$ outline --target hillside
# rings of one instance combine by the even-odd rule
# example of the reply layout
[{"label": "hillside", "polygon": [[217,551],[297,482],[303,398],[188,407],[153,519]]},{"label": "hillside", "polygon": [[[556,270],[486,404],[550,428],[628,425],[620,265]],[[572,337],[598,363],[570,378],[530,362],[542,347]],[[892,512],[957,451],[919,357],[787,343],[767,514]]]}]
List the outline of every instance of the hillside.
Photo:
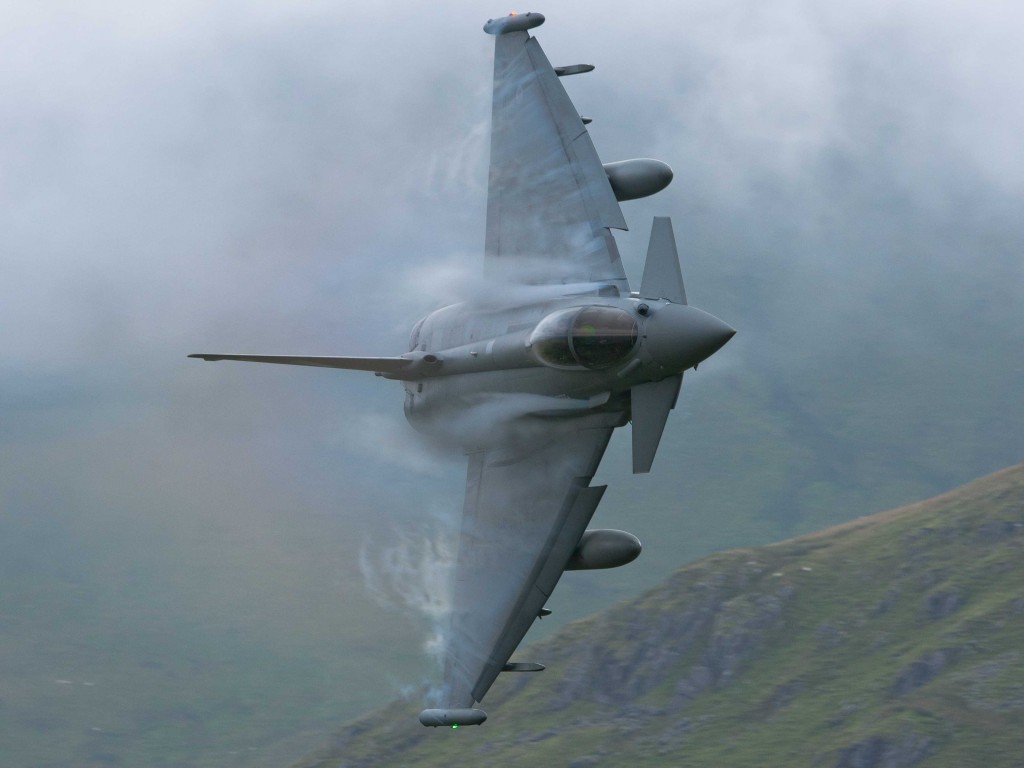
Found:
[{"label": "hillside", "polygon": [[376,766],[541,765],[722,766],[809,765],[848,768],[927,766],[1024,766],[1024,463],[989,476],[945,495],[774,545],[726,552],[683,568],[647,594],[570,625],[557,634],[520,652],[516,658],[548,664],[543,674],[503,675],[482,704],[492,718],[480,728],[425,729],[416,722],[419,700],[399,701],[339,730],[331,747],[298,763],[295,768]]}]

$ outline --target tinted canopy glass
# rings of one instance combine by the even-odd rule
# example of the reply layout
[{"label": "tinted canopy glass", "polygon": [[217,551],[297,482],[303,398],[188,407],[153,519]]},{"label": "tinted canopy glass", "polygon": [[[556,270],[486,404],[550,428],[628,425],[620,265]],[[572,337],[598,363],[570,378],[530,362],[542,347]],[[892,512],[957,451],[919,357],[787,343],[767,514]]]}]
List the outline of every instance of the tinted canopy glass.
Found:
[{"label": "tinted canopy glass", "polygon": [[593,306],[581,308],[574,308],[553,313],[542,320],[531,334],[530,343],[541,361],[551,366],[573,368],[581,366],[594,369],[610,366],[625,357],[633,348],[637,339],[638,330],[636,321],[628,312],[614,307]]}]

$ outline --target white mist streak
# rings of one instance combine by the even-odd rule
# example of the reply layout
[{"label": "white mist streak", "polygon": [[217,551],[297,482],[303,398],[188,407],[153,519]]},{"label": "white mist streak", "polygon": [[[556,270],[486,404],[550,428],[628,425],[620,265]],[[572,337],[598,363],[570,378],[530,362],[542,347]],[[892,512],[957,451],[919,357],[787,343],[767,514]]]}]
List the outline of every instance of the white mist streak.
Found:
[{"label": "white mist streak", "polygon": [[364,542],[359,555],[359,568],[367,589],[377,604],[388,608],[411,609],[422,617],[427,627],[422,649],[431,659],[440,664],[443,658],[452,605],[452,580],[457,551],[457,533],[451,520],[439,514],[433,514],[431,530],[424,530],[424,526],[414,524],[413,529],[392,528],[387,543],[368,539]]}]

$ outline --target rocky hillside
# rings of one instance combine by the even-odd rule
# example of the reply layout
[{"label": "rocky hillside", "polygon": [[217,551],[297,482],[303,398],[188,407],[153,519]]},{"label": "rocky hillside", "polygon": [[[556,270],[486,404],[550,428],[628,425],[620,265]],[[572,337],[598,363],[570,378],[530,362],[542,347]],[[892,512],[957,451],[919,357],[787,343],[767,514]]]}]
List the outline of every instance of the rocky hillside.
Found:
[{"label": "rocky hillside", "polygon": [[722,553],[683,568],[646,595],[573,624],[549,639],[520,651],[515,658],[548,664],[543,674],[504,674],[483,703],[491,719],[479,728],[425,729],[417,723],[419,700],[399,701],[339,730],[331,746],[297,764],[300,768],[483,765],[522,766],[742,766],[797,765],[851,768],[926,766],[1024,766],[1024,465],[1017,465],[940,497],[774,545]]}]

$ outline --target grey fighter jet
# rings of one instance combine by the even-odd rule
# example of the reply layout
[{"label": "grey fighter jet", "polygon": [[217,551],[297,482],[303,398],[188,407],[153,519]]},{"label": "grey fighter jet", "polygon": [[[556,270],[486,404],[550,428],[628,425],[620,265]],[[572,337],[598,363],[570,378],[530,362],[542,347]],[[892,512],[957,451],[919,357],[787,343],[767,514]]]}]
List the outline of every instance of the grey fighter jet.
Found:
[{"label": "grey fighter jet", "polygon": [[627,228],[618,202],[654,194],[671,182],[672,170],[662,162],[645,159],[603,164],[560,78],[590,71],[591,65],[552,66],[530,31],[545,21],[538,12],[489,20],[483,30],[495,36],[492,126],[484,269],[493,293],[435,311],[414,325],[406,354],[376,358],[201,354],[192,357],[362,370],[404,383],[406,416],[413,426],[459,447],[468,457],[468,472],[445,664],[442,707],[423,710],[419,720],[428,727],[482,724],[487,715],[476,707],[501,672],[541,671],[543,665],[508,661],[566,570],[609,568],[633,561],[641,549],[636,537],[618,530],[586,530],[606,487],[590,485],[614,429],[631,421],[633,472],[648,473],[686,372],[721,348],[736,333],[725,322],[687,303],[670,219],[654,219],[640,290],[631,292],[611,230]]}]

